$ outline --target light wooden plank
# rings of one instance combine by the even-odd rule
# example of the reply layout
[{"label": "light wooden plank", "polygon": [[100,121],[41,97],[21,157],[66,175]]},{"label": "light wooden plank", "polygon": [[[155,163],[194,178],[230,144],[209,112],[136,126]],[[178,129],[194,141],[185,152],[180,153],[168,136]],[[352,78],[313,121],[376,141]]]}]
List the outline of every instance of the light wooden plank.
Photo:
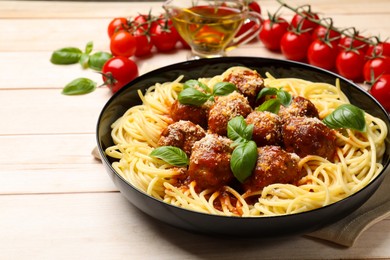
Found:
[{"label": "light wooden plank", "polygon": [[226,259],[327,259],[335,257],[339,259],[386,259],[390,252],[388,231],[390,227],[390,220],[386,219],[367,230],[360,238],[355,246],[348,249],[336,246],[320,241],[298,236],[276,239],[271,239],[227,237],[215,237],[191,233],[168,226],[146,216],[130,204],[118,193],[96,193],[92,194],[32,195],[22,195],[0,196],[0,207],[4,209],[0,215],[0,229],[3,233],[0,237],[0,247],[1,255],[14,259],[169,259],[209,259],[213,258]]}]

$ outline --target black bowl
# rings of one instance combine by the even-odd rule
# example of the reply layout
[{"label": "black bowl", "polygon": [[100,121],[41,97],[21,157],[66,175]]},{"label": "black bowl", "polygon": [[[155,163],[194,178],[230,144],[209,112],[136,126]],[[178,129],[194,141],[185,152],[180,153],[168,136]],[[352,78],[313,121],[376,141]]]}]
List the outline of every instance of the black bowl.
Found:
[{"label": "black bowl", "polygon": [[115,171],[111,165],[114,159],[106,157],[104,150],[113,144],[110,134],[111,130],[110,125],[125,112],[128,108],[141,103],[136,90],[144,91],[149,87],[155,84],[174,80],[181,75],[185,76],[184,80],[205,77],[209,77],[220,74],[228,68],[234,66],[245,66],[256,70],[263,76],[265,72],[269,72],[276,77],[291,77],[300,78],[312,81],[323,82],[334,84],[336,77],[340,79],[341,88],[351,102],[374,116],[378,117],[385,121],[390,130],[390,124],[388,115],[381,105],[363,89],[347,80],[333,73],[305,64],[281,60],[261,58],[241,57],[225,57],[223,58],[207,59],[183,62],[158,69],[140,76],[115,94],[104,107],[98,120],[97,129],[97,142],[102,161],[109,175],[122,194],[133,204],[148,215],[174,226],[191,231],[209,234],[255,236],[263,237],[302,234],[315,230],[343,218],[358,208],[374,193],[389,171],[390,150],[389,145],[389,137],[386,138],[386,150],[383,157],[384,170],[368,185],[356,193],[336,203],[310,211],[296,214],[268,217],[230,217],[213,215],[195,212],[170,205],[149,196],[135,188],[119,175]]}]

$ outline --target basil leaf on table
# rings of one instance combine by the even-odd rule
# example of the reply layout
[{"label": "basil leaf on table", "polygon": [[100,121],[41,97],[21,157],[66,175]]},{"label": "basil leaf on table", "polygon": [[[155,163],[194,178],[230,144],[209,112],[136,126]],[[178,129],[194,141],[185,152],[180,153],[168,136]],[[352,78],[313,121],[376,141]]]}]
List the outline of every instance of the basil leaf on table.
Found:
[{"label": "basil leaf on table", "polygon": [[92,52],[93,48],[93,42],[91,41],[87,43],[85,48],[85,52],[86,54],[90,54]]},{"label": "basil leaf on table", "polygon": [[189,160],[186,154],[182,149],[172,146],[162,146],[154,149],[149,155],[160,159],[174,166],[183,167],[187,166],[189,164]]},{"label": "basil leaf on table", "polygon": [[79,60],[79,64],[81,65],[83,69],[87,69],[89,65],[88,66],[89,60],[89,55],[85,53],[82,53]]},{"label": "basil leaf on table", "polygon": [[110,53],[106,52],[97,52],[89,56],[88,64],[90,68],[97,71],[101,71],[106,61],[113,57],[112,56]]},{"label": "basil leaf on table", "polygon": [[71,47],[66,47],[57,50],[52,53],[50,61],[54,64],[73,64],[79,62],[79,60],[82,54],[82,52],[79,48]]},{"label": "basil leaf on table", "polygon": [[91,92],[95,90],[97,83],[87,78],[77,78],[66,85],[62,91],[62,94],[67,95],[75,95],[86,94]]},{"label": "basil leaf on table", "polygon": [[257,153],[257,144],[253,141],[246,141],[248,142],[243,142],[238,145],[232,152],[230,166],[234,176],[242,183],[251,175],[254,168],[256,164],[258,154]]},{"label": "basil leaf on table", "polygon": [[366,124],[364,115],[364,111],[357,107],[351,104],[344,104],[335,109],[334,111],[323,119],[323,123],[324,123],[329,127],[335,129],[344,128],[353,129],[362,132],[366,132]]}]

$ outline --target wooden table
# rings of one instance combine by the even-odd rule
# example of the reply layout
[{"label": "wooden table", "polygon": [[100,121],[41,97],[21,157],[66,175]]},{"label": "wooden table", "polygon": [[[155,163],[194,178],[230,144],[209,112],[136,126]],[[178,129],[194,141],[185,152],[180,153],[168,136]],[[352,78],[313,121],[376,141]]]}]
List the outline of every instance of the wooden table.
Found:
[{"label": "wooden table", "polygon": [[[100,75],[90,70],[82,70],[78,64],[67,66],[55,66],[48,61],[53,50],[71,45],[82,49],[88,41],[93,41],[95,50],[109,50],[109,40],[106,33],[107,25],[112,18],[119,16],[131,16],[151,10],[155,14],[162,12],[161,2],[130,2],[0,1],[0,152],[0,259],[209,259],[213,258],[230,259],[252,259],[269,258],[306,259],[335,258],[390,259],[390,219],[386,219],[368,229],[352,248],[345,248],[305,237],[296,237],[273,240],[221,238],[193,234],[173,228],[148,217],[125,200],[112,183],[100,162],[91,156],[91,151],[96,145],[95,134],[96,122],[101,109],[112,94],[105,86],[87,95],[77,96],[63,96],[61,91],[65,84],[78,77],[88,77],[101,83]],[[288,1],[295,6],[309,2],[314,10],[333,18],[336,26],[343,27],[354,26],[367,35],[381,35],[385,38],[390,36],[390,2],[386,0],[320,0],[302,1]],[[151,57],[137,60],[141,73],[169,64],[185,60],[187,50],[179,50],[168,54],[155,54]],[[232,51],[229,55],[241,55],[283,58],[281,55],[269,52],[257,41]],[[264,15],[267,10],[274,12],[278,6],[276,1],[260,0]],[[292,16],[287,9],[282,12],[286,18]]]}]

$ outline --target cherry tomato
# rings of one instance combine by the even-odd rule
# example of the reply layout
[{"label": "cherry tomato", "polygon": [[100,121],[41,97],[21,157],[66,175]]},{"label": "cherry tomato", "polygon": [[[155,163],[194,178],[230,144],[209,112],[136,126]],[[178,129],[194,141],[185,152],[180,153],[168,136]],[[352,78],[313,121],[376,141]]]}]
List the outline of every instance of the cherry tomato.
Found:
[{"label": "cherry tomato", "polygon": [[373,82],[381,75],[386,74],[390,74],[390,57],[384,56],[381,56],[373,58],[365,62],[363,70],[364,80],[367,82]]},{"label": "cherry tomato", "polygon": [[281,49],[281,40],[283,36],[287,31],[289,24],[285,19],[277,16],[270,16],[268,20],[267,18],[263,23],[262,29],[261,30],[259,34],[259,38],[262,42],[266,48],[272,51],[280,51]]},{"label": "cherry tomato", "polygon": [[123,17],[119,17],[112,19],[108,26],[107,31],[109,37],[111,38],[114,33],[120,30],[128,30],[130,27],[127,19]]},{"label": "cherry tomato", "polygon": [[298,32],[288,31],[282,37],[280,46],[283,54],[287,59],[298,61],[303,61],[306,59],[307,55],[307,51],[311,42],[311,35],[307,32]]},{"label": "cherry tomato", "polygon": [[345,36],[341,38],[339,43],[340,51],[342,51],[348,49],[355,49],[362,53],[366,54],[368,47],[368,45],[365,41],[364,43],[365,38],[357,33],[353,35],[355,36]]},{"label": "cherry tomato", "polygon": [[145,56],[151,54],[153,46],[153,44],[151,41],[151,37],[140,27],[133,32],[133,35],[136,41],[136,50],[134,55],[137,57],[140,57]]},{"label": "cherry tomato", "polygon": [[313,41],[310,45],[308,49],[307,56],[309,64],[323,68],[323,69],[332,70],[335,68],[335,65],[338,52],[338,49],[336,44],[329,44],[325,42],[325,41],[321,39],[318,39]]},{"label": "cherry tomato", "polygon": [[108,87],[115,93],[120,89],[138,76],[138,68],[135,62],[130,59],[126,57],[121,56],[117,56],[107,60],[102,69],[103,80]]},{"label": "cherry tomato", "polygon": [[136,51],[136,40],[135,38],[130,32],[126,31],[119,31],[115,33],[114,33],[110,40],[110,47],[111,53],[115,56],[121,56],[130,57],[134,55]]},{"label": "cherry tomato", "polygon": [[380,42],[374,45],[370,45],[368,48],[366,55],[370,57],[383,55],[384,56],[389,56],[390,58],[390,42]]},{"label": "cherry tomato", "polygon": [[255,1],[250,1],[248,5],[250,11],[253,11],[258,13],[261,14],[261,8],[259,4]]},{"label": "cherry tomato", "polygon": [[370,93],[377,99],[388,112],[390,112],[390,74],[384,74],[377,79],[371,87],[370,89]]},{"label": "cherry tomato", "polygon": [[348,50],[344,50],[339,53],[336,59],[336,62],[337,72],[348,79],[355,81],[360,81],[363,77],[363,69],[365,61],[364,55],[363,55],[358,51]]},{"label": "cherry tomato", "polygon": [[339,43],[341,37],[341,33],[339,32],[324,26],[320,25],[315,28],[312,34],[312,39],[313,41],[317,39],[325,39],[326,36],[327,38],[327,40],[331,41],[333,44],[333,42],[338,44],[338,41]]},{"label": "cherry tomato", "polygon": [[177,31],[173,25],[171,20],[167,18],[161,18],[156,21],[156,22],[152,24],[151,31],[151,40],[154,45],[157,49],[157,50],[162,52],[166,52],[170,51],[174,49],[179,39],[179,35]]},{"label": "cherry tomato", "polygon": [[147,14],[139,14],[133,19],[133,23],[134,27],[139,28],[137,27],[141,27],[145,30],[149,30],[147,29],[150,28],[151,22],[152,24],[153,19],[151,15],[152,14],[145,15]]},{"label": "cherry tomato", "polygon": [[318,26],[318,24],[308,19],[309,18],[317,20],[319,20],[319,17],[317,13],[314,13],[310,10],[306,10],[308,11],[301,11],[302,15],[298,14],[295,14],[292,19],[291,21],[291,25],[296,28],[297,28],[300,26],[301,30],[309,31],[312,33],[314,29]]}]

